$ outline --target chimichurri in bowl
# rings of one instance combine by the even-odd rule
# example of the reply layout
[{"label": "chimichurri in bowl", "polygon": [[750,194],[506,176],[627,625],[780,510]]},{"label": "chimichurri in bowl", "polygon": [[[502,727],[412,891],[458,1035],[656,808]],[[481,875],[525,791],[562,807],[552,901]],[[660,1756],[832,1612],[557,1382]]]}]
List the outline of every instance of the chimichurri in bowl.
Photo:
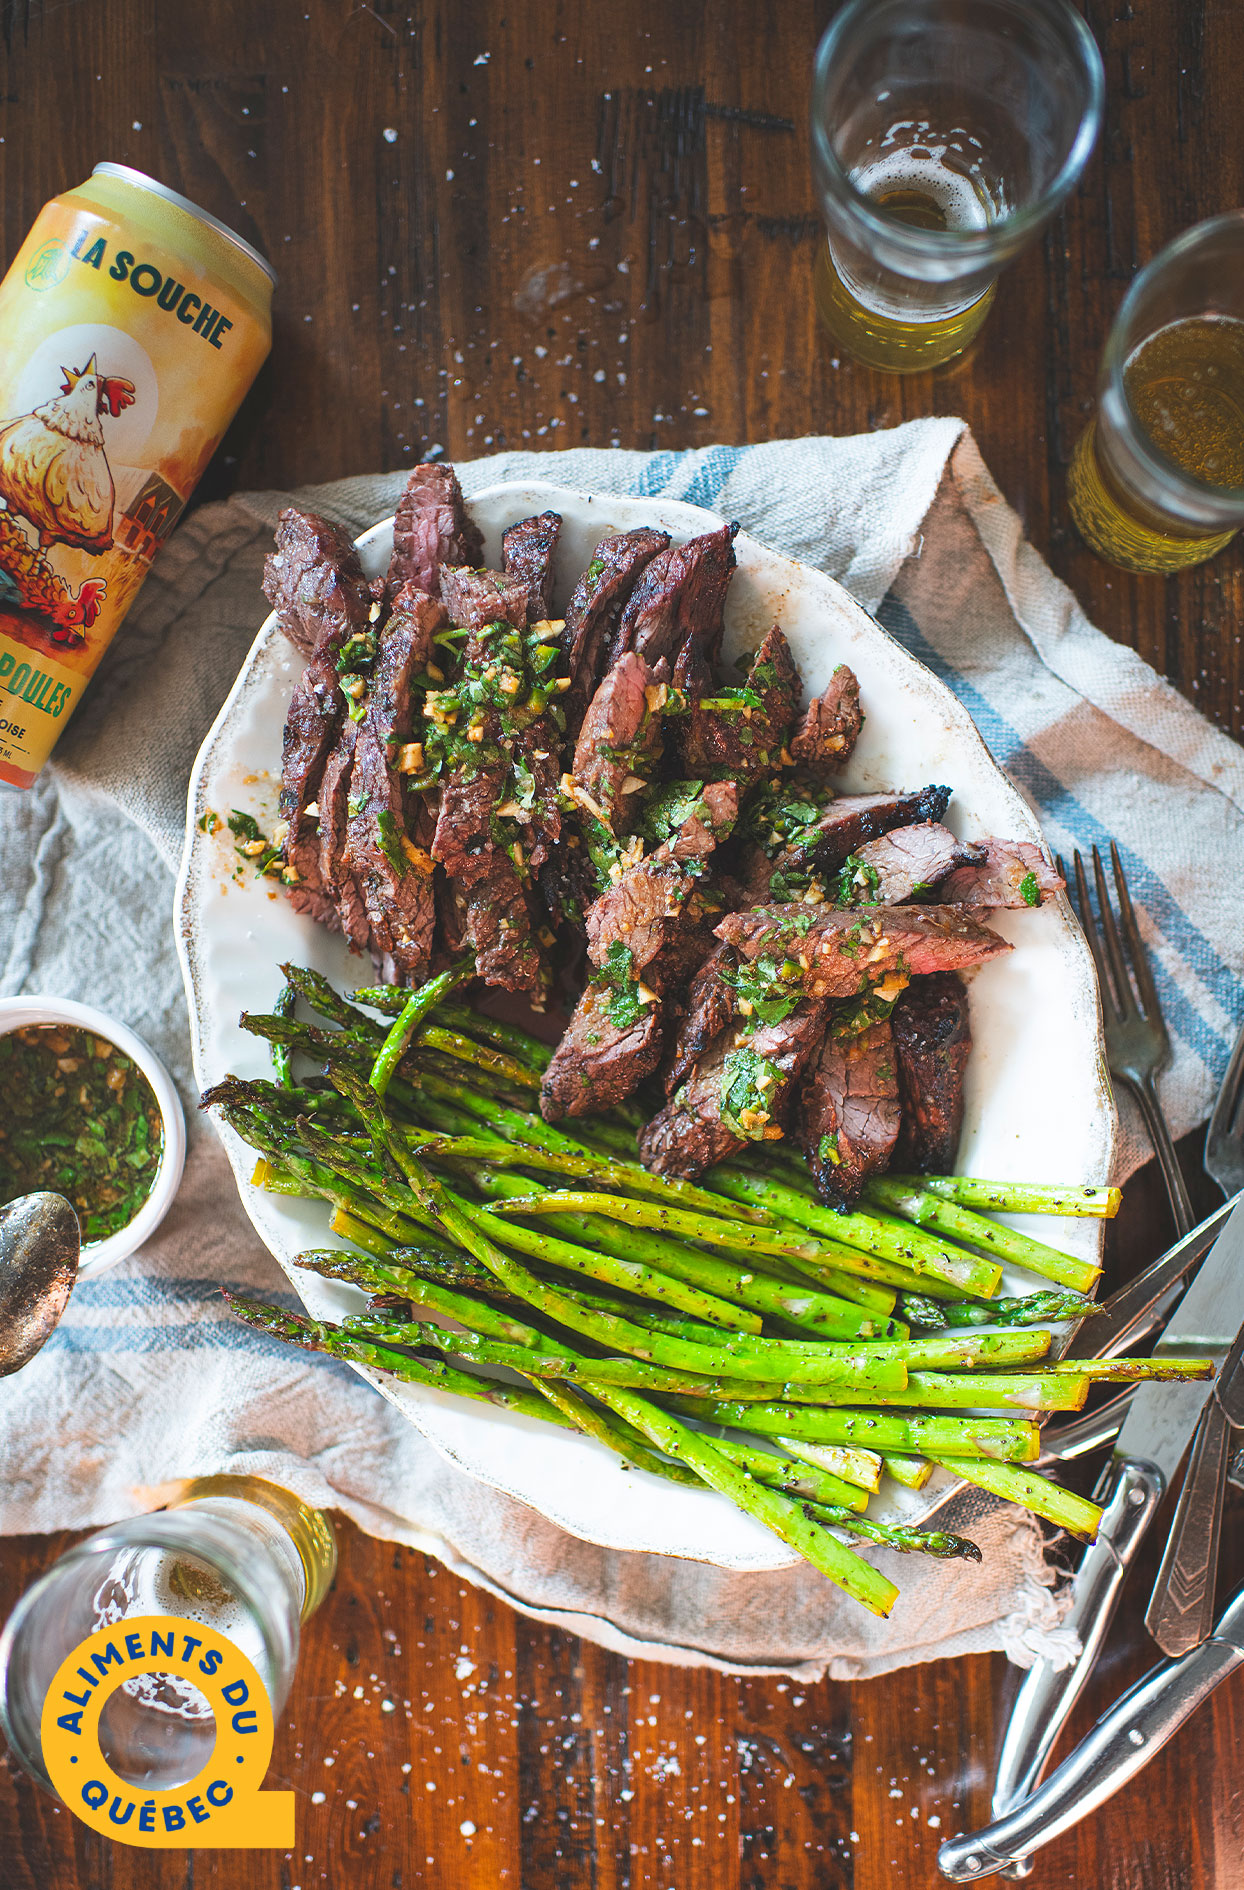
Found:
[{"label": "chimichurri in bowl", "polygon": [[59,999],[26,997],[0,1000],[0,1205],[38,1189],[61,1193],[77,1212],[82,1232],[81,1274],[94,1274],[140,1247],[163,1218],[180,1182],[185,1150],[184,1118],[173,1082],[148,1046],[127,1027],[88,1006]]},{"label": "chimichurri in bowl", "polygon": [[154,1092],[139,1067],[107,1038],[80,1027],[53,1023],[21,1026],[0,1036],[0,1205],[36,1190],[51,1190],[66,1197],[77,1212],[84,1244],[100,1241],[128,1226],[149,1196],[159,1168],[163,1145],[162,1117]]}]

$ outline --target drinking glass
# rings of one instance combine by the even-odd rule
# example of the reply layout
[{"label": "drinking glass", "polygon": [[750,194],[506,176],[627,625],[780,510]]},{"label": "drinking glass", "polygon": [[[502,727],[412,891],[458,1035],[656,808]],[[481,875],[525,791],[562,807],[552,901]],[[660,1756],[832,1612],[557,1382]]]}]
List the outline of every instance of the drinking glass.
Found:
[{"label": "drinking glass", "polygon": [[997,274],[1038,232],[1073,188],[1096,142],[1102,114],[1104,79],[1099,51],[1081,15],[1065,0],[850,0],[829,26],[818,47],[813,76],[811,127],[814,175],[829,236],[818,257],[815,282],[818,313],[835,339],[866,364],[902,373],[934,366],[960,354],[979,330],[992,301]]},{"label": "drinking glass", "polygon": [[[301,1623],[323,1599],[336,1567],[335,1540],[326,1517],[280,1487],[250,1476],[222,1476],[192,1480],[169,1509],[109,1525],[69,1551],[22,1597],[0,1636],[0,1726],[15,1756],[35,1779],[52,1790],[42,1751],[41,1721],[44,1699],[65,1657],[89,1635],[133,1616],[159,1614],[207,1624],[231,1640],[260,1673],[276,1714],[285,1702],[297,1663]],[[100,1718],[101,1750],[114,1771],[128,1782],[151,1791],[171,1789],[197,1776],[210,1758],[217,1739],[214,1714],[202,1693],[179,1674],[151,1672],[126,1680],[107,1700]]]},{"label": "drinking glass", "polygon": [[1107,342],[1100,375],[1098,412],[1077,443],[1068,477],[1068,498],[1074,522],[1088,546],[1109,563],[1140,572],[1170,572],[1202,562],[1226,545],[1244,521],[1244,211],[1232,211],[1196,225],[1169,245],[1139,273],[1126,295]]}]

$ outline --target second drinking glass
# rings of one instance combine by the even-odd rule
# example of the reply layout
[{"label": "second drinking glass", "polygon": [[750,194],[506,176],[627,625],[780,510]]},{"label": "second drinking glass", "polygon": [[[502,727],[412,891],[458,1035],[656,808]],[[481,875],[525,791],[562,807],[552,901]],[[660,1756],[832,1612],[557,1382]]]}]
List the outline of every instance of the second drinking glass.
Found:
[{"label": "second drinking glass", "polygon": [[815,56],[811,124],[814,174],[829,235],[816,267],[817,311],[834,337],[862,362],[903,373],[937,365],[963,352],[986,317],[999,270],[1033,238],[1073,188],[1092,150],[1100,126],[1104,88],[1101,58],[1083,19],[1066,0],[850,0],[827,29]]}]

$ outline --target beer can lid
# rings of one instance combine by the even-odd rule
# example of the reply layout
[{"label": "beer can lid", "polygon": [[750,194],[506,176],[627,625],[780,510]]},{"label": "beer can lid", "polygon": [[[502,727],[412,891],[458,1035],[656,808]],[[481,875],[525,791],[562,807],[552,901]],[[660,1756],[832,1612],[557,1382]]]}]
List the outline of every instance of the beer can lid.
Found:
[{"label": "beer can lid", "polygon": [[94,165],[92,174],[112,176],[159,196],[213,229],[235,246],[261,269],[275,285],[277,281],[276,272],[264,255],[220,220],[165,184],[133,167],[111,162],[101,162]]}]

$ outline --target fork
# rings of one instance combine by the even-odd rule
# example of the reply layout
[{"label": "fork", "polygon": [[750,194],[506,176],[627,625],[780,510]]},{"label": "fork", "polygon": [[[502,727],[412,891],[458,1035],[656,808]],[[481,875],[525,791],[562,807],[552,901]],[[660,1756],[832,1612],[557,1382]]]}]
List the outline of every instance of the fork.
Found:
[{"label": "fork", "polygon": [[1095,922],[1083,861],[1078,849],[1073,856],[1079,917],[1096,966],[1102,1004],[1108,1064],[1113,1075],[1127,1085],[1136,1100],[1161,1169],[1178,1233],[1187,1234],[1196,1220],[1168,1127],[1157,1098],[1156,1078],[1171,1065],[1172,1052],[1147,954],[1136,919],[1117,847],[1112,840],[1110,850],[1118,904],[1118,920],[1112,906],[1099,849],[1091,848],[1099,917]]},{"label": "fork", "polygon": [[1205,1170],[1229,1198],[1244,1187],[1244,1029],[1242,1029],[1229,1062],[1207,1130],[1204,1159]]}]

